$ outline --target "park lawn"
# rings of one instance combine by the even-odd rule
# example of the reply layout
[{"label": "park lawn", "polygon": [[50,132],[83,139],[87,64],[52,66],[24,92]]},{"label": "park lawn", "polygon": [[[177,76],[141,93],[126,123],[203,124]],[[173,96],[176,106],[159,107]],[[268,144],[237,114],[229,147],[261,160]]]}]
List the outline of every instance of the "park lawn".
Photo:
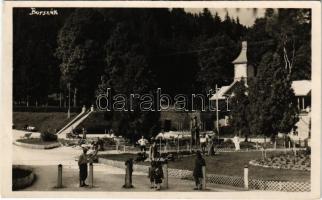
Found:
[{"label": "park lawn", "polygon": [[[243,177],[244,166],[248,164],[250,160],[259,159],[261,158],[261,152],[229,152],[225,153],[219,153],[218,155],[211,157],[205,156],[207,173],[213,174],[233,176],[238,176]],[[293,170],[281,169],[276,169],[253,166],[249,165],[249,177],[254,179],[271,180],[296,181],[303,182],[303,181],[307,182],[310,181],[310,171]],[[189,157],[184,157],[180,160],[173,162],[169,162],[169,168],[184,169],[193,171],[195,156],[187,156]],[[113,155],[99,155],[101,157],[113,160],[124,161],[130,158],[134,158],[137,156],[133,154],[115,154]],[[276,152],[267,152],[267,156],[271,155],[276,154]],[[149,165],[149,162],[141,162],[137,164]]]},{"label": "park lawn", "polygon": [[13,112],[13,124],[15,125],[15,129],[22,130],[26,124],[36,127],[38,132],[43,132],[49,129],[52,133],[56,128],[56,130],[60,130],[62,128],[70,121],[75,117],[77,116],[77,113],[71,113],[71,115],[70,119],[67,119],[67,113],[61,112]]}]

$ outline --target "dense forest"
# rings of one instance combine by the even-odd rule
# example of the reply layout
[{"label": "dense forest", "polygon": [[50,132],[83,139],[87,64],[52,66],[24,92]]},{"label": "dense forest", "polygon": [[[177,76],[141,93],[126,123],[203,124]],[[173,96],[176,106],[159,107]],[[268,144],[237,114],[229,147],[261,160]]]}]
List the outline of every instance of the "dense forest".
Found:
[{"label": "dense forest", "polygon": [[[74,106],[95,104],[96,94],[109,88],[118,93],[126,94],[133,93],[149,93],[159,87],[166,93],[173,95],[177,94],[206,93],[216,85],[220,86],[231,84],[233,76],[233,67],[232,62],[240,52],[242,40],[248,40],[248,61],[255,67],[258,77],[250,87],[255,91],[261,91],[266,89],[264,85],[271,81],[267,76],[275,76],[283,79],[283,75],[276,75],[279,68],[287,68],[287,80],[311,79],[311,11],[307,9],[266,9],[264,17],[258,18],[250,28],[241,24],[238,18],[231,18],[228,13],[223,19],[206,9],[197,14],[190,13],[181,8],[169,9],[164,8],[144,9],[126,9],[122,8],[104,9],[97,8],[84,9],[58,9],[59,16],[29,16],[30,9],[24,8],[15,8],[13,14],[13,99],[15,104],[46,105],[49,101],[49,94],[61,94],[65,100],[70,89]],[[150,113],[109,113],[107,117],[112,119],[117,118],[119,122],[125,121],[130,123],[123,124],[122,129],[137,127],[141,130],[156,129],[154,122],[158,117]],[[254,93],[250,98],[254,98],[259,95]],[[257,99],[251,102],[262,103]],[[259,111],[253,108],[254,113]]]}]

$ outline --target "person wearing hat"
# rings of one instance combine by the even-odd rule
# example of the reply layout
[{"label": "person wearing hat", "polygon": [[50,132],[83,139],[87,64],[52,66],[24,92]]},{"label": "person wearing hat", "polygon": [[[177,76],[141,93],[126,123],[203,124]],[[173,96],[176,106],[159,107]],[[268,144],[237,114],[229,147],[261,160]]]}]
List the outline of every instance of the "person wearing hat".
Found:
[{"label": "person wearing hat", "polygon": [[80,187],[88,186],[85,182],[86,179],[88,174],[88,168],[87,170],[88,166],[87,164],[88,162],[88,156],[87,154],[88,148],[84,146],[83,148],[83,152],[80,156],[78,161],[79,171]]}]

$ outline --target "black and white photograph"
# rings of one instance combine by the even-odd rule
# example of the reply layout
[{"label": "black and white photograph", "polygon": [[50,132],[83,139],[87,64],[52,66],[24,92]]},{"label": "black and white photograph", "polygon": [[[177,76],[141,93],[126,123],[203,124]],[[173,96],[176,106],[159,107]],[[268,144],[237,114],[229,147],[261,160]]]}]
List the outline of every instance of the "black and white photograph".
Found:
[{"label": "black and white photograph", "polygon": [[179,193],[197,195],[227,193],[231,194],[265,192],[311,194],[314,175],[311,167],[320,165],[320,160],[313,157],[320,153],[319,137],[320,133],[320,117],[319,110],[320,98],[312,100],[317,93],[314,83],[320,84],[320,79],[312,81],[315,72],[320,72],[321,65],[313,65],[313,48],[315,41],[322,42],[313,36],[313,6],[293,7],[229,6],[225,7],[209,6],[130,7],[112,6],[105,7],[53,6],[35,6],[14,6],[10,7],[11,38],[12,66],[7,66],[12,77],[11,94],[9,105],[11,110],[10,145],[11,195],[26,192],[53,192],[57,194],[67,192],[89,192],[94,195],[98,192],[111,192],[128,193],[145,192],[146,198],[150,195],[169,196]]}]

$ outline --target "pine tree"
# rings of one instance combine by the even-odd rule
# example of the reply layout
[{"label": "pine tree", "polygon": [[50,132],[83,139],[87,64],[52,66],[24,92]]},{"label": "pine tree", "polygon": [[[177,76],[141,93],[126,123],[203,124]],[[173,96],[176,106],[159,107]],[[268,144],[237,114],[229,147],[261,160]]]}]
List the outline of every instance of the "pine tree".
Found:
[{"label": "pine tree", "polygon": [[293,91],[291,87],[291,82],[287,78],[287,73],[283,66],[282,58],[276,53],[268,52],[263,56],[261,64],[260,63],[258,74],[254,80],[249,83],[249,106],[250,112],[248,117],[252,134],[262,134],[269,137],[271,137],[273,141],[279,132],[284,133],[288,133],[294,126],[298,119],[297,116],[298,112],[296,104],[296,99]]},{"label": "pine tree", "polygon": [[248,110],[249,102],[247,94],[247,88],[246,88],[244,80],[240,80],[242,81],[237,82],[235,86],[234,87],[234,91],[233,95],[230,100],[231,110],[229,121],[229,124],[233,127],[235,135],[242,136],[244,136],[246,141],[248,140],[249,132],[249,125],[248,118],[247,116],[249,112]]}]

